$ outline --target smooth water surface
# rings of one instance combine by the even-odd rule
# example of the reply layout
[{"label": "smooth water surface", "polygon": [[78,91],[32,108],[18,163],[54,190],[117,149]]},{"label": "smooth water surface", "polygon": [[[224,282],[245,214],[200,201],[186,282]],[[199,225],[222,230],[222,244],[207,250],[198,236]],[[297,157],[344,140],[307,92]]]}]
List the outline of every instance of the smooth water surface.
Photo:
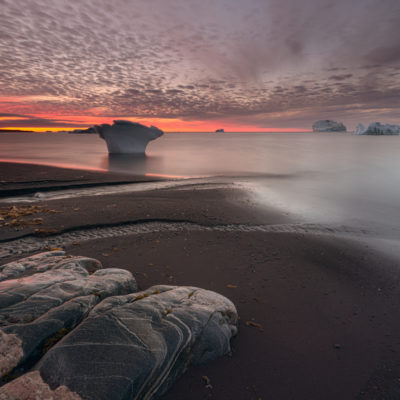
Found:
[{"label": "smooth water surface", "polygon": [[39,163],[68,167],[120,171],[143,175],[147,174],[178,178],[208,176],[235,176],[253,190],[261,201],[284,209],[313,221],[353,224],[380,232],[389,237],[400,237],[400,136],[358,136],[348,133],[184,133],[168,133],[148,145],[146,157],[108,156],[105,142],[96,135],[46,134],[35,134],[27,133],[9,134],[1,133],[0,138],[0,160]]}]

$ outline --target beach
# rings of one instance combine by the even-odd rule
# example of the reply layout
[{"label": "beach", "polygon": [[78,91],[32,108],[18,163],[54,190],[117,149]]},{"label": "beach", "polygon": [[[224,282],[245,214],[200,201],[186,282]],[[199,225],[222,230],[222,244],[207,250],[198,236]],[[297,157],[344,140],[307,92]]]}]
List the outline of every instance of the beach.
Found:
[{"label": "beach", "polygon": [[[236,306],[240,317],[238,334],[232,341],[232,353],[207,364],[191,367],[161,399],[340,399],[398,399],[400,372],[399,272],[398,262],[375,251],[372,247],[350,238],[292,228],[291,215],[270,207],[260,207],[247,192],[233,185],[233,179],[200,181],[192,180],[182,181],[174,187],[48,200],[46,194],[68,189],[78,190],[126,184],[142,184],[145,179],[113,173],[92,172],[23,164],[1,163],[1,197],[10,199],[0,205],[3,211],[11,207],[37,207],[32,215],[18,217],[14,225],[5,225],[7,218],[2,221],[0,252],[3,263],[60,246],[69,254],[87,256],[100,260],[105,268],[116,267],[132,271],[141,290],[156,284],[190,285],[215,291],[229,298]],[[35,197],[35,202],[22,202],[20,195]],[[9,202],[14,195],[20,202]]]},{"label": "beach", "polygon": [[400,400],[400,0],[341,1],[325,0],[276,0],[198,1],[194,0],[38,1],[0,0],[0,394],[2,400]]}]

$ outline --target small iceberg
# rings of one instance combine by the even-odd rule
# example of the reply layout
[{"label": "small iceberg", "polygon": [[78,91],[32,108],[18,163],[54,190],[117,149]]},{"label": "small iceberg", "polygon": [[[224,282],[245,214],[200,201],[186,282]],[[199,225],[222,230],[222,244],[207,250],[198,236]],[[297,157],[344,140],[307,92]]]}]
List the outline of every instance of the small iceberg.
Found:
[{"label": "small iceberg", "polygon": [[330,120],[317,120],[312,126],[313,131],[316,132],[346,132],[347,130],[346,126],[343,123],[337,122]]},{"label": "small iceberg", "polygon": [[102,139],[106,141],[109,154],[142,154],[144,155],[148,142],[156,139],[164,134],[164,132],[156,127],[152,126],[148,127],[139,123],[123,120],[114,120],[113,125],[105,124],[95,126],[96,131]]},{"label": "small iceberg", "polygon": [[400,133],[400,125],[382,124],[378,122],[374,122],[376,123],[370,123],[366,129],[362,123],[358,124],[355,134],[362,135],[399,135]]}]

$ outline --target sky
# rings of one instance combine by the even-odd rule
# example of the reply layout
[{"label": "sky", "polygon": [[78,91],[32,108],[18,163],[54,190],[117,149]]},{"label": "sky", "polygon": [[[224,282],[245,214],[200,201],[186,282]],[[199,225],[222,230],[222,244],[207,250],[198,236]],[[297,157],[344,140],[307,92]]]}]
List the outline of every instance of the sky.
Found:
[{"label": "sky", "polygon": [[206,131],[221,128],[234,131],[308,130],[316,119],[331,119],[344,122],[351,131],[360,122],[400,123],[400,0],[78,0],[0,0],[0,128],[59,130],[81,128],[118,119],[126,119],[155,125],[166,131]]}]

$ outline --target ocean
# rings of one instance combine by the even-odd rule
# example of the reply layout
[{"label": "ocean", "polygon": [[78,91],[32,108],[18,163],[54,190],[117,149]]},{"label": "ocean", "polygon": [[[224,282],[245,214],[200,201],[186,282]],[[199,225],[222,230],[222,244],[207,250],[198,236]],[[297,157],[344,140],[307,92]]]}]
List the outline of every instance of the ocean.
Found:
[{"label": "ocean", "polygon": [[280,209],[300,220],[308,222],[350,226],[368,231],[378,239],[397,242],[400,238],[400,136],[359,136],[348,133],[168,133],[148,145],[146,157],[118,156],[108,156],[105,142],[96,135],[79,135],[56,133],[0,133],[0,161],[26,162],[73,168],[118,171],[140,175],[148,175],[176,179],[205,177],[232,180],[248,190],[260,203]]}]

